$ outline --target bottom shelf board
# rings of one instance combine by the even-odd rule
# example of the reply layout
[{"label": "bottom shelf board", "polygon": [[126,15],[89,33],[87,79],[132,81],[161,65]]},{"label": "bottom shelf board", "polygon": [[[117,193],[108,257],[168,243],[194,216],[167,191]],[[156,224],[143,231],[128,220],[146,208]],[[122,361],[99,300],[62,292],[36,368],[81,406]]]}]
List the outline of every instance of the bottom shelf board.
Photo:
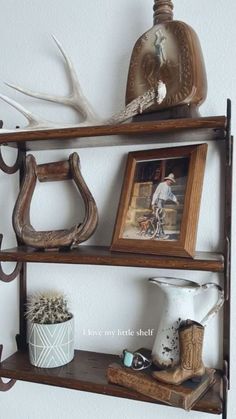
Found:
[{"label": "bottom shelf board", "polygon": [[[56,368],[48,369],[34,367],[30,364],[27,352],[17,352],[2,362],[0,364],[0,376],[4,378],[9,378],[42,384],[50,385],[72,389],[136,400],[160,404],[152,399],[136,392],[107,382],[106,373],[108,365],[119,360],[118,355],[105,354],[93,352],[81,351],[75,351],[75,356],[72,362],[64,366]],[[221,393],[222,383],[221,372],[216,373],[216,383],[211,388],[196,404],[193,409],[198,411],[216,414],[222,414],[222,402]]]}]

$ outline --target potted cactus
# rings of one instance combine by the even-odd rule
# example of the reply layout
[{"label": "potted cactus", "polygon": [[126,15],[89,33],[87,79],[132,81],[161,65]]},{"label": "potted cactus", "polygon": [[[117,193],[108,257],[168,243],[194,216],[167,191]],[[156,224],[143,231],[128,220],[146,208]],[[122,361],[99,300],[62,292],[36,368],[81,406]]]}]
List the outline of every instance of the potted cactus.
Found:
[{"label": "potted cactus", "polygon": [[69,310],[67,300],[63,294],[52,292],[47,292],[45,293],[38,293],[30,296],[27,303],[26,316],[28,323],[29,353],[30,362],[35,366],[45,368],[59,367],[68,363],[74,358],[74,319],[72,314]]}]

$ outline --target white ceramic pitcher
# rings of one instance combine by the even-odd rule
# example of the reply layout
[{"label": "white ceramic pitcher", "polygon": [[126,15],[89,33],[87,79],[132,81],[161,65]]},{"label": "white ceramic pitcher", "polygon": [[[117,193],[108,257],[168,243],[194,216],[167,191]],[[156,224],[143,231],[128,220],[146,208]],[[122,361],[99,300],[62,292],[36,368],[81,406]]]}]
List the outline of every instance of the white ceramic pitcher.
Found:
[{"label": "white ceramic pitcher", "polygon": [[[158,367],[163,368],[171,367],[177,364],[179,360],[179,349],[178,328],[181,322],[181,321],[189,319],[197,321],[204,326],[220,309],[223,305],[224,301],[224,293],[222,289],[219,285],[212,283],[208,283],[201,285],[185,279],[160,277],[161,278],[150,278],[149,280],[151,283],[156,285],[164,292],[166,299],[160,322],[152,351],[152,360]],[[218,291],[218,301],[209,311],[203,319],[199,321],[194,310],[194,296],[213,288]]]}]

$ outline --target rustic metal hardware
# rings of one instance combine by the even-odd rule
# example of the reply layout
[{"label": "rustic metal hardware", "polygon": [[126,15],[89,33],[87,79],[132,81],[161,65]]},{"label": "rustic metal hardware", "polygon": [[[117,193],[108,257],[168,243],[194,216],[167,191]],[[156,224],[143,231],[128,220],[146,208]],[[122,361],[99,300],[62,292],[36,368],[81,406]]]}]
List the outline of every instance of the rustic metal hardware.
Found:
[{"label": "rustic metal hardware", "polygon": [[[79,157],[77,153],[70,154],[69,161],[45,164],[37,166],[35,159],[32,155],[27,155],[25,163],[25,175],[13,213],[13,226],[19,241],[30,246],[43,249],[68,247],[75,248],[82,242],[88,239],[93,233],[96,228],[98,221],[98,214],[95,201],[86,184],[81,174],[79,167]],[[70,229],[65,230],[37,231],[33,228],[30,222],[30,208],[32,196],[35,188],[37,179],[40,181],[52,181],[70,179],[74,181],[82,196],[85,206],[85,216],[83,222],[74,226]]]},{"label": "rustic metal hardware", "polygon": [[226,162],[228,166],[231,166],[232,162],[232,141],[233,139],[231,135],[231,125],[232,111],[232,107],[231,100],[229,99],[227,99],[227,118],[226,137]]},{"label": "rustic metal hardware", "polygon": [[229,382],[228,377],[229,373],[228,368],[228,363],[225,359],[223,366],[223,410],[222,419],[227,419],[227,414],[228,398]]},{"label": "rustic metal hardware", "polygon": [[232,164],[233,142],[233,138],[231,134],[231,102],[228,98],[227,103],[227,120],[225,142],[225,193],[224,238],[225,242],[224,257],[225,261],[224,280],[224,286],[226,298],[224,309],[223,341],[224,376],[223,381],[224,385],[223,406],[223,419],[226,419],[227,415],[227,394],[230,384],[230,338],[231,316],[231,225],[232,203],[232,183],[233,169]]},{"label": "rustic metal hardware", "polygon": [[[18,275],[21,269],[22,264],[21,262],[17,262],[17,263],[14,270],[11,274],[7,274],[2,270],[2,266],[0,261],[0,280],[4,282],[10,282],[14,280]],[[0,249],[1,251],[1,247],[3,236],[4,235],[0,234]]]},{"label": "rustic metal hardware", "polygon": [[[6,391],[10,390],[13,387],[16,382],[16,380],[14,379],[12,379],[5,383],[5,381],[4,383],[1,377],[0,378],[0,391]],[[0,345],[0,363],[1,361],[3,347],[3,345]]]},{"label": "rustic metal hardware", "polygon": [[23,158],[23,154],[21,150],[19,149],[18,148],[18,152],[16,160],[14,164],[15,165],[9,166],[5,163],[3,158],[2,156],[1,147],[0,149],[0,169],[7,174],[12,174],[16,173],[19,169],[22,163]]},{"label": "rustic metal hardware", "polygon": [[19,312],[19,334],[16,335],[16,339],[17,349],[22,352],[23,352],[27,350],[27,322],[25,314],[26,305],[27,297],[27,264],[22,262],[22,266],[20,271],[19,280],[19,299],[20,303]]},{"label": "rustic metal hardware", "polygon": [[230,258],[231,254],[230,256],[231,245],[229,237],[226,237],[226,242],[225,267],[225,285],[224,289],[225,295],[225,301],[228,301],[230,296]]}]

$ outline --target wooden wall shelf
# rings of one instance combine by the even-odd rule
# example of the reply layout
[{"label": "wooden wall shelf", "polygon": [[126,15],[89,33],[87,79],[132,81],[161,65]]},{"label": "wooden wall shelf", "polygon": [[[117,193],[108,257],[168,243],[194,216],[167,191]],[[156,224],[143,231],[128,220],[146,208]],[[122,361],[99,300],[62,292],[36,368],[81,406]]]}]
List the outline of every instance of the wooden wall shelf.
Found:
[{"label": "wooden wall shelf", "polygon": [[[0,145],[5,145],[27,151],[53,149],[65,149],[85,147],[113,146],[120,145],[160,143],[164,141],[168,143],[179,142],[200,141],[223,140],[225,136],[225,132],[227,124],[227,119],[224,115],[214,117],[206,117],[191,119],[179,119],[162,121],[134,122],[116,125],[107,125],[84,127],[77,127],[31,131],[25,131],[21,130],[13,132],[5,133],[0,131]],[[121,136],[130,136],[128,138]],[[120,136],[115,138],[112,136]]]},{"label": "wooden wall shelf", "polygon": [[[227,418],[227,396],[230,373],[230,298],[231,232],[231,198],[232,166],[231,103],[228,99],[227,110],[227,116],[223,116],[155,121],[142,121],[110,126],[78,127],[32,131],[17,130],[13,132],[5,133],[0,129],[0,146],[8,146],[18,149],[18,157],[14,166],[8,167],[4,162],[1,156],[1,169],[6,173],[10,174],[20,170],[20,180],[24,175],[24,166],[22,162],[25,158],[26,151],[61,149],[138,144],[160,144],[169,147],[178,142],[185,143],[197,142],[218,141],[222,142],[222,168],[225,164],[225,195],[224,238],[221,243],[225,253],[197,252],[195,258],[171,257],[127,253],[110,251],[109,246],[80,246],[77,250],[41,251],[24,246],[17,247],[0,251],[0,276],[3,281],[8,282],[14,279],[20,270],[19,292],[20,308],[20,325],[17,337],[17,343],[19,351],[0,363],[0,389],[5,391],[14,385],[15,380],[20,380],[97,393],[160,404],[145,396],[122,387],[108,384],[106,376],[106,371],[109,364],[117,360],[118,356],[93,352],[77,351],[72,362],[62,367],[53,369],[43,369],[32,366],[29,362],[28,353],[23,351],[26,347],[26,331],[25,308],[27,293],[27,263],[53,263],[137,267],[163,269],[208,271],[224,273],[224,286],[226,299],[224,307],[223,348],[223,359],[224,371],[217,373],[217,383],[194,405],[194,410],[216,414],[223,414],[223,419]],[[1,262],[19,262],[12,274],[6,276],[1,269]],[[1,383],[1,376],[13,380],[7,385]],[[0,345],[0,357],[2,346]]]},{"label": "wooden wall shelf", "polygon": [[[116,385],[108,384],[106,376],[107,366],[113,362],[117,362],[119,358],[117,355],[103,354],[94,352],[76,351],[74,360],[68,364],[62,367],[49,369],[39,368],[32,366],[29,361],[27,352],[17,352],[4,361],[0,365],[0,376],[2,377],[50,385],[72,389],[114,396],[124,398],[160,404],[152,399],[136,392]],[[216,414],[222,413],[221,389],[222,381],[221,374],[218,372],[216,384],[197,402],[193,409],[198,411]]]},{"label": "wooden wall shelf", "polygon": [[146,255],[142,257],[138,254],[109,251],[109,247],[89,246],[81,246],[77,249],[73,250],[57,251],[39,251],[33,248],[26,247],[22,246],[17,248],[8,249],[0,252],[0,261],[6,261],[46,263],[82,264],[93,265],[107,265],[133,267],[179,269],[220,272],[224,272],[224,259],[222,255],[218,253],[202,252],[197,252],[194,259],[190,258],[164,256]]}]

